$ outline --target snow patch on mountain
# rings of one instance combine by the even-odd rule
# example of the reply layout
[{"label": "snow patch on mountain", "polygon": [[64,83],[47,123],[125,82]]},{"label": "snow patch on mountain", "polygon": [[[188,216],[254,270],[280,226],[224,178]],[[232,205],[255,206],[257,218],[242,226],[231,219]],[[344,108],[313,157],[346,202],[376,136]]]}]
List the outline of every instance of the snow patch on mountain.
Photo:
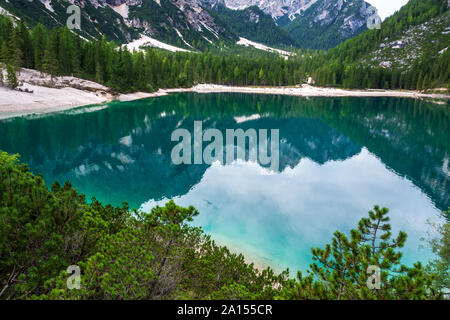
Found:
[{"label": "snow patch on mountain", "polygon": [[46,8],[48,10],[52,12],[55,12],[51,4],[51,0],[40,0],[40,1]]},{"label": "snow patch on mountain", "polygon": [[206,37],[202,35],[202,36],[206,41],[212,45],[213,45],[213,42],[209,39]]},{"label": "snow patch on mountain", "polygon": [[179,52],[177,51],[186,52],[192,52],[192,51],[181,48],[164,43],[158,40],[145,35],[141,35],[141,38],[140,38],[129,43],[124,45],[129,51],[142,51],[142,47],[153,47],[162,49],[167,50],[173,52]]},{"label": "snow patch on mountain", "polygon": [[21,19],[16,16],[12,14],[8,11],[5,9],[1,7],[0,8],[0,14],[1,14],[11,17],[16,20],[20,20]]},{"label": "snow patch on mountain", "polygon": [[177,34],[184,43],[184,44],[193,49],[193,47],[187,42],[185,40],[183,36],[180,31],[176,28],[173,29],[175,30]]},{"label": "snow patch on mountain", "polygon": [[218,40],[219,38],[219,37],[218,33],[202,21],[199,22],[203,25],[204,28],[205,26],[205,29],[212,33]]},{"label": "snow patch on mountain", "polygon": [[286,59],[288,59],[288,57],[292,55],[292,52],[285,51],[280,49],[276,49],[256,42],[251,41],[247,39],[240,37],[240,40],[235,44],[246,46],[246,47],[251,46],[257,49],[268,52],[277,53],[281,55]]}]

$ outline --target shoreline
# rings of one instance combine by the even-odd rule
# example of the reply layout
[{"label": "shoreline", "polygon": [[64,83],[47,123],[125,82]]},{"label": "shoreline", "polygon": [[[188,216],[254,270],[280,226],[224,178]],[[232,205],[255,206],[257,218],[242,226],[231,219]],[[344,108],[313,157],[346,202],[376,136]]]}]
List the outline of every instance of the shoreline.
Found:
[{"label": "shoreline", "polygon": [[199,84],[189,88],[178,88],[160,89],[156,92],[152,93],[146,93],[140,92],[128,94],[122,94],[117,97],[117,101],[129,101],[147,98],[163,96],[173,93],[177,93],[190,92],[207,94],[208,93],[235,93],[258,94],[283,95],[287,95],[305,97],[389,97],[412,98],[419,99],[424,98],[450,100],[450,94],[427,93],[423,93],[415,91],[401,90],[366,89],[362,90],[356,89],[344,89],[328,87],[316,87],[308,85],[294,86],[257,87],[249,86],[230,86],[211,84]]},{"label": "shoreline", "polygon": [[250,246],[238,243],[226,237],[220,235],[216,233],[206,232],[205,233],[210,236],[217,246],[224,246],[233,254],[242,254],[246,263],[249,264],[253,264],[256,269],[261,272],[269,267],[276,273],[280,273],[286,270],[282,266],[271,259],[267,257],[263,253],[256,250]]},{"label": "shoreline", "polygon": [[285,95],[289,95],[309,97],[313,97],[317,96],[324,97],[397,97],[420,98],[445,99],[450,99],[450,94],[422,93],[417,91],[401,90],[366,89],[344,89],[329,87],[317,87],[305,84],[301,86],[260,86],[256,87],[250,86],[230,86],[211,84],[199,84],[193,87],[185,89],[165,89],[168,93],[175,92],[217,93],[247,93],[264,94]]},{"label": "shoreline", "polygon": [[[301,86],[289,87],[270,87],[230,86],[210,84],[199,84],[190,88],[179,88],[161,89],[152,93],[137,92],[133,93],[116,95],[111,94],[106,87],[102,86],[92,88],[92,82],[85,82],[90,84],[89,90],[68,86],[61,88],[52,88],[26,83],[22,85],[20,89],[27,89],[34,92],[30,93],[0,87],[0,119],[4,119],[34,114],[43,114],[64,111],[80,107],[108,103],[114,101],[130,101],[163,96],[173,93],[193,92],[198,93],[236,93],[261,94],[286,95],[304,97],[396,97],[405,98],[450,100],[450,94],[424,93],[413,91],[383,90],[376,89],[355,90],[326,87],[315,87],[305,84]],[[442,100],[439,104],[446,104]]]}]

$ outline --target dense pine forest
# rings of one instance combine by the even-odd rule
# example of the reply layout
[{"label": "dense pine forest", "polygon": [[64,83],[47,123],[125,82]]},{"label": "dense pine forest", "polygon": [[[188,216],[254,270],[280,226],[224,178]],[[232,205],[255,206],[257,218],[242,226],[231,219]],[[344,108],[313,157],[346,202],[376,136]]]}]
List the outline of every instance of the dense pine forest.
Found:
[{"label": "dense pine forest", "polygon": [[43,71],[53,76],[72,75],[104,84],[119,92],[142,91],[153,91],[159,88],[180,87],[188,87],[200,83],[212,83],[230,85],[275,86],[290,86],[304,83],[308,77],[312,77],[317,85],[356,88],[406,89],[419,90],[442,87],[449,88],[450,56],[449,49],[440,55],[425,55],[406,70],[370,66],[361,62],[362,58],[377,47],[383,39],[393,37],[401,31],[447,12],[447,0],[430,0],[420,1],[412,0],[396,14],[384,22],[380,30],[369,30],[329,51],[297,50],[287,59],[278,55],[224,44],[217,48],[211,47],[202,52],[182,52],[172,53],[150,48],[144,52],[129,52],[126,48],[104,38],[96,41],[85,41],[65,27],[48,30],[40,23],[29,30],[23,21],[15,23],[8,17],[0,16],[0,61],[7,70],[8,79],[0,79],[13,87],[17,86],[16,72],[22,67]]},{"label": "dense pine forest", "polygon": [[[131,210],[125,202],[121,208],[102,204],[94,198],[90,202],[67,182],[63,186],[55,182],[49,190],[42,177],[31,173],[26,165],[19,163],[18,157],[2,152],[0,156],[0,278],[0,299],[386,299],[444,299],[443,289],[448,288],[449,224],[438,227],[443,239],[432,240],[431,245],[438,258],[426,267],[419,262],[410,267],[400,264],[401,250],[408,236],[402,231],[393,237],[389,222],[388,209],[375,206],[349,235],[336,231],[332,236],[332,242],[323,248],[312,248],[313,261],[307,273],[298,272],[295,279],[290,277],[287,270],[279,274],[270,269],[259,270],[251,263],[246,262],[243,255],[231,253],[226,247],[219,246],[198,227],[194,227],[189,223],[200,213],[193,207],[183,208],[170,201],[163,207],[155,207],[148,213]],[[369,289],[367,285],[370,274],[364,272],[370,264],[381,267],[381,284],[378,290]],[[81,272],[80,287],[69,287],[67,268],[71,265],[79,266]]]},{"label": "dense pine forest", "polygon": [[[419,90],[439,87],[450,88],[450,53],[447,49],[441,55],[436,52],[436,43],[430,43],[434,52],[425,47],[421,48],[424,52],[420,58],[412,62],[408,69],[404,70],[398,69],[375,68],[362,61],[369,52],[376,51],[385,40],[395,39],[406,30],[444,14],[444,24],[448,19],[448,2],[444,0],[411,0],[395,14],[383,22],[380,29],[369,30],[356,37],[345,42],[330,50],[325,55],[320,55],[314,61],[313,74],[319,85],[342,85],[349,88],[367,88],[406,89]],[[450,44],[450,35],[446,32],[439,40],[443,48],[447,48]],[[430,41],[435,39],[425,39]]]},{"label": "dense pine forest", "polygon": [[266,53],[262,53],[255,57],[255,52],[237,48],[224,54],[220,53],[220,49],[198,53],[171,53],[156,49],[150,49],[145,52],[130,52],[124,47],[119,47],[113,42],[107,42],[105,38],[97,41],[86,42],[66,28],[60,28],[49,31],[40,23],[30,31],[21,23],[15,27],[9,18],[0,17],[1,61],[17,71],[19,67],[31,68],[46,72],[54,76],[63,75],[72,75],[105,84],[120,92],[135,91],[152,91],[158,88],[177,87],[187,87],[197,83],[213,83],[233,85],[291,85],[304,82],[306,74],[305,66],[297,60],[286,60],[276,55]]}]

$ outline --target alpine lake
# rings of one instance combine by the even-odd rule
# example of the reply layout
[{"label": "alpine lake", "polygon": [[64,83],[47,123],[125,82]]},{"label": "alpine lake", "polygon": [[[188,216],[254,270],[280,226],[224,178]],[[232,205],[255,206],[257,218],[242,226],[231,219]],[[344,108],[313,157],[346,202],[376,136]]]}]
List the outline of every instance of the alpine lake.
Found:
[{"label": "alpine lake", "polygon": [[[21,162],[27,163],[33,173],[42,174],[48,186],[57,181],[63,183],[67,180],[89,199],[94,196],[104,204],[121,205],[125,200],[131,208],[147,211],[172,199],[180,206],[193,205],[200,213],[192,223],[203,228],[212,238],[236,252],[240,252],[259,265],[270,266],[279,271],[288,267],[294,276],[297,269],[305,272],[311,262],[311,247],[321,247],[330,242],[334,231],[350,232],[375,204],[388,208],[394,236],[402,229],[408,234],[402,262],[408,266],[419,260],[425,263],[434,257],[421,238],[433,231],[427,221],[436,222],[446,219],[440,214],[450,207],[450,108],[448,103],[440,104],[405,98],[357,98],[303,97],[230,93],[219,94],[178,93],[155,98],[82,107],[58,113],[22,116],[0,120],[0,150],[21,154]],[[249,149],[245,150],[246,156],[227,163],[217,161],[210,163],[174,164],[172,150],[179,142],[170,138],[176,129],[185,129],[194,136],[194,122],[201,123],[201,130],[218,129],[224,136],[227,129],[279,130],[277,168],[248,159]],[[203,149],[209,142],[201,142]]]}]

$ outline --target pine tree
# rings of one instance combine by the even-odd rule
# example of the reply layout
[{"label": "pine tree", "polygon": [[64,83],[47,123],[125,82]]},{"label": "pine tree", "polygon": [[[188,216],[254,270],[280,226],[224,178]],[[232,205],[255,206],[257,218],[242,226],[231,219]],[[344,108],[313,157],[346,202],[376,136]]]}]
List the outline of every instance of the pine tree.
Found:
[{"label": "pine tree", "polygon": [[[72,75],[77,76],[79,77],[81,72],[81,39],[77,36],[74,40],[73,46],[72,65]],[[107,62],[110,64],[110,61]],[[104,80],[107,81],[107,79]]]},{"label": "pine tree", "polygon": [[19,35],[21,40],[20,43],[20,47],[22,55],[23,61],[23,66],[26,68],[31,68],[34,66],[33,61],[34,59],[32,43],[29,31],[25,25],[24,21],[22,20],[20,21],[19,30]]},{"label": "pine tree", "polygon": [[6,42],[3,42],[0,51],[0,61],[6,64],[9,62],[9,51]]},{"label": "pine tree", "polygon": [[7,82],[9,86],[13,89],[15,89],[18,85],[18,83],[16,73],[16,68],[9,64],[7,66]]},{"label": "pine tree", "polygon": [[43,70],[43,59],[47,45],[47,32],[45,28],[42,24],[38,24],[33,28],[32,33],[33,52],[34,60],[34,65],[37,70]]},{"label": "pine tree", "polygon": [[22,57],[21,44],[21,40],[19,37],[19,32],[17,29],[13,28],[10,38],[8,42],[9,55],[9,59],[8,63],[16,70],[18,70],[22,65]]},{"label": "pine tree", "polygon": [[56,76],[58,72],[58,60],[55,52],[52,45],[51,41],[48,41],[47,44],[44,55],[42,63],[42,67],[43,71],[51,75],[51,80],[53,80],[54,76]]},{"label": "pine tree", "polygon": [[126,75],[125,64],[123,58],[123,49],[120,47],[118,54],[115,57],[112,67],[112,73],[111,86],[115,89],[119,91],[124,91],[127,85],[126,80]]},{"label": "pine tree", "polygon": [[261,68],[258,75],[259,82],[260,84],[264,82],[264,72],[262,68]]},{"label": "pine tree", "polygon": [[421,70],[419,74],[417,81],[415,90],[416,89],[417,90],[421,90],[423,85],[423,74]]},{"label": "pine tree", "polygon": [[73,69],[72,64],[73,59],[72,58],[74,51],[72,40],[72,34],[70,30],[66,27],[65,27],[58,30],[56,37],[57,37],[57,58],[59,62],[59,73],[65,75],[71,74]]},{"label": "pine tree", "polygon": [[3,69],[3,65],[0,64],[0,86],[3,86],[4,84],[3,80],[4,82]]},{"label": "pine tree", "polygon": [[422,84],[421,89],[424,90],[429,88],[429,79],[428,75],[424,75],[426,76],[423,79],[423,80]]},{"label": "pine tree", "polygon": [[239,82],[240,70],[238,66],[236,65],[233,72],[234,80],[234,84],[239,84]]},{"label": "pine tree", "polygon": [[389,223],[388,209],[375,206],[373,211],[369,211],[369,217],[361,219],[358,224],[358,228],[350,231],[350,237],[339,231],[335,232],[331,244],[327,244],[324,249],[318,248],[312,248],[313,262],[309,276],[304,277],[299,271],[297,284],[286,291],[287,298],[296,299],[349,299],[353,300],[358,299],[442,299],[442,293],[433,286],[433,279],[419,262],[410,268],[400,264],[402,253],[396,250],[403,247],[407,237],[406,233],[400,231],[396,238],[392,239],[391,227]]}]

